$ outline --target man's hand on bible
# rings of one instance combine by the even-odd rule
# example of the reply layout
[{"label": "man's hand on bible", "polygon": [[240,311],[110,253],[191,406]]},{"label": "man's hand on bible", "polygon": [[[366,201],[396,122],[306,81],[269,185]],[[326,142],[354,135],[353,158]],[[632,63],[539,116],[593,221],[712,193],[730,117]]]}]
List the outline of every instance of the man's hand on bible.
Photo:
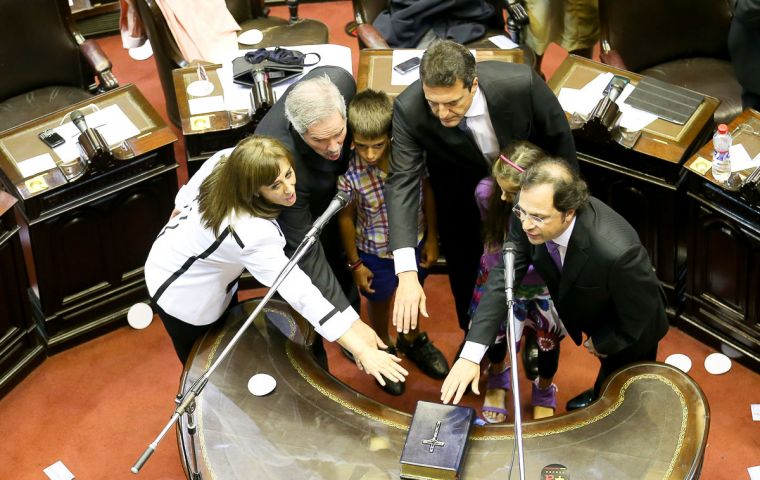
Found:
[{"label": "man's hand on bible", "polygon": [[463,358],[459,358],[454,364],[443,383],[441,391],[441,401],[447,405],[453,396],[453,404],[458,404],[469,385],[475,394],[479,395],[478,385],[480,374],[480,365]]},{"label": "man's hand on bible", "polygon": [[429,316],[426,309],[426,297],[423,289],[419,282],[416,270],[398,273],[399,284],[396,293],[394,303],[392,320],[397,332],[407,333],[417,327],[418,319],[418,314],[422,314],[425,318]]}]

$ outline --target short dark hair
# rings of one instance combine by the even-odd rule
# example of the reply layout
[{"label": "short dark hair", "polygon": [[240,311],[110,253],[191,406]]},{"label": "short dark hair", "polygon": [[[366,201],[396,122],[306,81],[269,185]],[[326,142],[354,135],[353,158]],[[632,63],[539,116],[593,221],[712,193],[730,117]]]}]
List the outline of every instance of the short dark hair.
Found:
[{"label": "short dark hair", "polygon": [[586,182],[581,178],[579,173],[570,167],[566,161],[556,158],[546,158],[538,162],[528,169],[523,176],[520,186],[524,189],[543,184],[551,185],[554,189],[553,204],[554,208],[560,212],[564,213],[572,209],[579,210],[587,204],[590,195]]},{"label": "short dark hair", "polygon": [[432,87],[446,87],[454,85],[457,80],[461,80],[465,88],[470,89],[476,76],[476,64],[475,59],[471,52],[461,44],[448,40],[437,40],[424,52],[420,66],[420,77],[423,84]]},{"label": "short dark hair", "polygon": [[348,110],[348,123],[353,135],[357,135],[369,139],[374,139],[390,133],[393,108],[391,99],[386,92],[367,89],[359,92],[354,96],[349,105]]}]

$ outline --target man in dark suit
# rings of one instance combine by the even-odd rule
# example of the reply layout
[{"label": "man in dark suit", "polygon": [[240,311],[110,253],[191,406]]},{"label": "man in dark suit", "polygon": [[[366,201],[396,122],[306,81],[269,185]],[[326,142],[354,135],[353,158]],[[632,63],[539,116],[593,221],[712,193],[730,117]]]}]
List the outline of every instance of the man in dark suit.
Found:
[{"label": "man in dark suit", "polygon": [[426,165],[437,204],[440,239],[446,261],[460,327],[466,332],[470,321],[467,314],[483,248],[480,232],[481,220],[473,195],[478,182],[490,173],[490,166],[501,150],[513,141],[529,140],[554,156],[562,157],[577,168],[574,142],[565,115],[554,94],[529,66],[502,62],[482,62],[476,67],[474,58],[467,48],[452,41],[438,41],[429,47],[422,58],[419,81],[414,83],[398,96],[394,105],[390,175],[386,185],[389,219],[390,241],[399,282],[394,305],[393,321],[399,332],[416,327],[418,311],[427,317],[424,292],[417,279],[413,248],[416,244],[416,202],[419,197],[419,178]]},{"label": "man in dark suit", "polygon": [[[301,242],[317,217],[323,213],[336,193],[337,178],[347,170],[351,142],[346,121],[346,107],[356,92],[355,82],[350,73],[339,67],[319,67],[312,70],[296,83],[289,87],[267,113],[256,128],[255,133],[273,137],[281,141],[291,152],[297,179],[296,188],[297,198],[294,205],[282,210],[278,222],[286,239],[286,254],[291,255]],[[300,261],[299,265],[325,297],[342,311],[352,305],[359,312],[359,298],[350,273],[346,268],[337,223],[334,218],[324,228],[317,243]],[[315,354],[327,365],[321,341],[314,344]]]},{"label": "man in dark suit", "polygon": [[[590,197],[585,182],[562,160],[545,159],[527,171],[522,181],[508,238],[515,250],[515,285],[519,285],[531,263],[546,282],[557,310],[571,338],[580,346],[585,333],[584,347],[600,360],[600,367],[593,390],[584,392],[569,402],[568,409],[584,407],[598,396],[604,379],[620,367],[636,361],[655,360],[659,341],[666,333],[668,326],[665,310],[665,296],[646,251],[632,226],[618,214],[596,198]],[[491,271],[464,348],[443,385],[441,398],[446,403],[453,398],[456,404],[469,385],[478,394],[479,363],[487,347],[495,338],[499,324],[507,315],[503,261]]]}]

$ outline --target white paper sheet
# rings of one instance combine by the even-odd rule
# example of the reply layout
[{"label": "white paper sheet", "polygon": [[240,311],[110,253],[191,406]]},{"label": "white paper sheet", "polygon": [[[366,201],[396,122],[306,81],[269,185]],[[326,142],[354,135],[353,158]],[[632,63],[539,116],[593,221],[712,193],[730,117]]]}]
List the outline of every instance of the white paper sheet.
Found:
[{"label": "white paper sheet", "polygon": [[63,463],[63,462],[59,460],[42,471],[52,480],[71,480],[75,478],[74,476]]},{"label": "white paper sheet", "polygon": [[760,480],[760,466],[754,466],[748,468],[748,472],[750,477],[750,480]]},{"label": "white paper sheet", "polygon": [[188,100],[189,110],[191,115],[198,115],[206,113],[216,112],[225,110],[225,103],[223,95],[213,95],[215,96],[206,97],[192,98]]},{"label": "white paper sheet", "polygon": [[502,49],[512,49],[519,48],[519,45],[514,42],[509,38],[505,35],[495,35],[497,36],[492,36],[487,39],[497,46]]},{"label": "white paper sheet", "polygon": [[56,167],[53,157],[48,153],[42,154],[17,163],[18,168],[24,178],[29,178]]},{"label": "white paper sheet", "polygon": [[760,421],[760,404],[751,404],[751,409],[752,417],[753,421]]},{"label": "white paper sheet", "polygon": [[760,166],[760,153],[753,160],[750,156],[742,144],[736,144],[731,146],[729,151],[731,164],[731,171],[734,172],[750,168],[754,168]]}]

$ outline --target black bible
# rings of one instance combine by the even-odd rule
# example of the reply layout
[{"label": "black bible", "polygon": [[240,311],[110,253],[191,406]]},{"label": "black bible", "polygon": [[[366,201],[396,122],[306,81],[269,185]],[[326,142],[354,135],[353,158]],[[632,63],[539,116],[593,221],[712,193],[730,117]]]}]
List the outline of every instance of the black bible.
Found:
[{"label": "black bible", "polygon": [[422,401],[418,401],[401,456],[401,478],[415,480],[457,480],[461,475],[468,438],[476,414],[472,408],[452,405],[446,405]]}]

